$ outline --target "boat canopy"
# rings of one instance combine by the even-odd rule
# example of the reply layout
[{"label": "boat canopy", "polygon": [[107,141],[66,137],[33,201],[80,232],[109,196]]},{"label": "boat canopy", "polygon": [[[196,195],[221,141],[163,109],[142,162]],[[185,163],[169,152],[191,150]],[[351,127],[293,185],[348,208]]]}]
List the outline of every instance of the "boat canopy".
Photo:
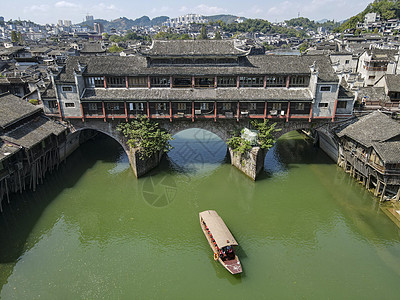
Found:
[{"label": "boat canopy", "polygon": [[215,241],[219,248],[222,248],[228,246],[237,246],[238,244],[220,216],[218,215],[216,211],[212,210],[207,210],[199,213],[200,218],[205,222],[211,233]]}]

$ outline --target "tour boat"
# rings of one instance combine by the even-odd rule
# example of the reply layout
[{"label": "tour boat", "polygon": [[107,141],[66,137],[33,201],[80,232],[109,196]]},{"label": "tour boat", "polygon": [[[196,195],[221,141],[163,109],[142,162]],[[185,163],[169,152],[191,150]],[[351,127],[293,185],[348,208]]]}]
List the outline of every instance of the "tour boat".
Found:
[{"label": "tour boat", "polygon": [[219,262],[232,274],[238,274],[242,272],[242,268],[239,259],[235,253],[235,248],[238,244],[233,236],[221,218],[216,211],[212,210],[208,210],[199,213],[200,223],[202,229],[214,253],[214,260]]}]

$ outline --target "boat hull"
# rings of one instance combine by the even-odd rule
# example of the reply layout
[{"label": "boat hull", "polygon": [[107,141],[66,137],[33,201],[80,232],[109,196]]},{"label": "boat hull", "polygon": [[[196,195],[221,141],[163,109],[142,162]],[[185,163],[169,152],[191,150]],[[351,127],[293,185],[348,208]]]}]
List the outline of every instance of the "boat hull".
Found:
[{"label": "boat hull", "polygon": [[218,261],[220,262],[222,266],[232,274],[238,274],[242,273],[242,269],[241,264],[239,258],[235,254],[235,258],[231,260],[222,260],[222,258],[218,255],[219,251],[218,250],[214,244],[203,223],[201,217],[200,218],[200,224],[203,232],[215,256],[216,252],[218,256]]}]

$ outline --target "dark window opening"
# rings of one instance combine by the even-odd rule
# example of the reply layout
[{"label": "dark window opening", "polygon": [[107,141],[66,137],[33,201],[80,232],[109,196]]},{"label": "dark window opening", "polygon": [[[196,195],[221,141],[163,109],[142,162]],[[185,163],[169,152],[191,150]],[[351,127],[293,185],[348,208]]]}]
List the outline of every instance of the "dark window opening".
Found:
[{"label": "dark window opening", "polygon": [[338,101],[337,104],[337,108],[340,108],[345,109],[347,106],[347,101]]},{"label": "dark window opening", "polygon": [[173,78],[173,87],[180,88],[185,88],[192,87],[192,82],[191,77],[180,77],[176,78]]},{"label": "dark window opening", "polygon": [[107,82],[107,87],[114,88],[122,87],[126,87],[126,84],[125,77],[108,77],[106,78]]},{"label": "dark window opening", "polygon": [[170,77],[151,77],[150,79],[151,83],[151,87],[170,87]]},{"label": "dark window opening", "polygon": [[217,80],[217,86],[220,87],[236,87],[237,85],[237,78],[232,76],[233,77],[218,77]]},{"label": "dark window opening", "polygon": [[199,78],[195,78],[195,87],[199,87],[204,88],[204,87],[213,88],[215,85],[215,78],[213,77],[203,77]]},{"label": "dark window opening", "polygon": [[263,87],[264,85],[264,78],[262,77],[258,77],[242,76],[244,77],[239,77],[239,86],[242,87]]}]

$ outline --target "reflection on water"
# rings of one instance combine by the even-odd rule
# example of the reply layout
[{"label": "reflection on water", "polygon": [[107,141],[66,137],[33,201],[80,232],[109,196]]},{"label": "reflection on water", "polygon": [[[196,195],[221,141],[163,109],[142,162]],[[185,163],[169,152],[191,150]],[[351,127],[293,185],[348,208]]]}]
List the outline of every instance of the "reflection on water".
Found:
[{"label": "reflection on water", "polygon": [[[265,170],[256,183],[231,166],[226,156],[226,145],[213,134],[199,130],[187,130],[176,136],[173,142],[174,149],[165,157],[160,166],[141,179],[136,179],[131,171],[126,155],[116,142],[104,137],[87,143],[77,150],[59,170],[46,178],[46,184],[39,187],[37,192],[14,197],[0,218],[0,282],[2,299],[63,298],[183,298],[204,295],[204,287],[213,292],[213,297],[252,298],[305,298],[309,299],[336,298],[397,298],[396,286],[400,276],[400,243],[399,230],[380,210],[373,197],[339,168],[323,153],[297,132],[288,133],[268,152],[265,162]],[[212,208],[218,211],[240,244],[238,251],[245,273],[235,278],[213,260],[213,254],[199,226],[198,212]]]},{"label": "reflection on water", "polygon": [[205,176],[213,171],[225,161],[227,150],[226,144],[216,135],[208,131],[195,129],[189,129],[174,135],[174,140],[170,141],[173,148],[168,154],[168,158],[172,164],[172,168],[180,172],[193,175],[200,175]]}]

